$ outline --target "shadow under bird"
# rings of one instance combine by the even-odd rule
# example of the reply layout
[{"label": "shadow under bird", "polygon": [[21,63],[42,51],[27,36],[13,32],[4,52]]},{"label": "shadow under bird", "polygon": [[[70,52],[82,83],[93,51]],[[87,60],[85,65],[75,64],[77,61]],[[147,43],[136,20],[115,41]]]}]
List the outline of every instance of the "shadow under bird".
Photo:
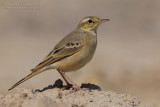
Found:
[{"label": "shadow under bird", "polygon": [[30,74],[28,75],[12,86],[9,90],[11,90],[20,84],[34,76],[44,71],[51,69],[57,69],[57,70],[63,78],[68,86],[71,84],[73,85],[74,90],[78,90],[81,88],[75,84],[74,83],[69,77],[65,74],[66,72],[75,71],[81,68],[89,62],[92,58],[94,54],[97,44],[97,30],[100,24],[101,24],[110,20],[108,19],[101,19],[97,17],[91,16],[87,16],[89,17],[86,17],[80,21],[76,29],[74,30],[62,39],[48,55],[44,58],[42,62],[38,64],[35,68],[32,69]]}]

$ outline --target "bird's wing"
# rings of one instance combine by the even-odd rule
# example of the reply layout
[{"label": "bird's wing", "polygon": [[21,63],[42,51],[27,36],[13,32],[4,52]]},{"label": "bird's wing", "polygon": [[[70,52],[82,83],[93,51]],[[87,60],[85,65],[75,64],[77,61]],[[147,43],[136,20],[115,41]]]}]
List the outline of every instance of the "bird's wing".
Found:
[{"label": "bird's wing", "polygon": [[[81,39],[84,39],[80,37],[76,38],[78,39],[74,38],[73,39],[71,38],[67,40],[67,38],[61,39],[63,40],[59,42],[55,47],[44,60],[40,63],[33,69],[31,71],[33,72],[43,68],[44,67],[46,67],[58,61],[63,60],[63,59],[73,55],[79,51],[83,46],[82,41],[81,43]],[[77,36],[79,35],[75,35],[73,36]]]}]

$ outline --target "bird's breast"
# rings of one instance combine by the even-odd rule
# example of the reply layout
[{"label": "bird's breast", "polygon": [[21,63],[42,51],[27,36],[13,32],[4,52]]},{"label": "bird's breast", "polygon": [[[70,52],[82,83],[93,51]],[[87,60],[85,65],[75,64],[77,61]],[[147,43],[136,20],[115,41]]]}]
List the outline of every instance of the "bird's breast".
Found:
[{"label": "bird's breast", "polygon": [[78,52],[71,56],[67,58],[66,58],[63,60],[56,63],[55,64],[56,68],[65,71],[63,72],[73,71],[77,70],[81,68],[89,62],[92,58],[95,52],[95,51],[97,44],[97,40],[96,36],[92,35],[87,35],[89,36],[84,37],[82,41],[83,41],[81,45],[82,45],[81,51],[80,49]]}]

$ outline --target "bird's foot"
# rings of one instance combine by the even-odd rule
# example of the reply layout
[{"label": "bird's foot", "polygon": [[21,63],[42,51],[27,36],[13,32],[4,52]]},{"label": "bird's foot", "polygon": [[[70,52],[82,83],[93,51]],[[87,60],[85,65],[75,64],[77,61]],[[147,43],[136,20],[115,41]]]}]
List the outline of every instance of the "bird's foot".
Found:
[{"label": "bird's foot", "polygon": [[73,86],[73,90],[76,91],[82,90],[81,89],[78,85],[74,84]]},{"label": "bird's foot", "polygon": [[72,87],[74,86],[72,84],[68,84],[65,86],[65,90],[66,88],[67,90],[71,88]]}]

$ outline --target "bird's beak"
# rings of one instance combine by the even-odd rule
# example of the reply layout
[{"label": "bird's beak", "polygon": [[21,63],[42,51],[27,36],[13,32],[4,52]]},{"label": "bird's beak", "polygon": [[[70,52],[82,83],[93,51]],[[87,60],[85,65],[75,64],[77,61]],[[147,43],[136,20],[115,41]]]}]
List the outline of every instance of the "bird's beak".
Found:
[{"label": "bird's beak", "polygon": [[108,19],[101,19],[99,22],[100,24],[106,22],[110,20]]}]

